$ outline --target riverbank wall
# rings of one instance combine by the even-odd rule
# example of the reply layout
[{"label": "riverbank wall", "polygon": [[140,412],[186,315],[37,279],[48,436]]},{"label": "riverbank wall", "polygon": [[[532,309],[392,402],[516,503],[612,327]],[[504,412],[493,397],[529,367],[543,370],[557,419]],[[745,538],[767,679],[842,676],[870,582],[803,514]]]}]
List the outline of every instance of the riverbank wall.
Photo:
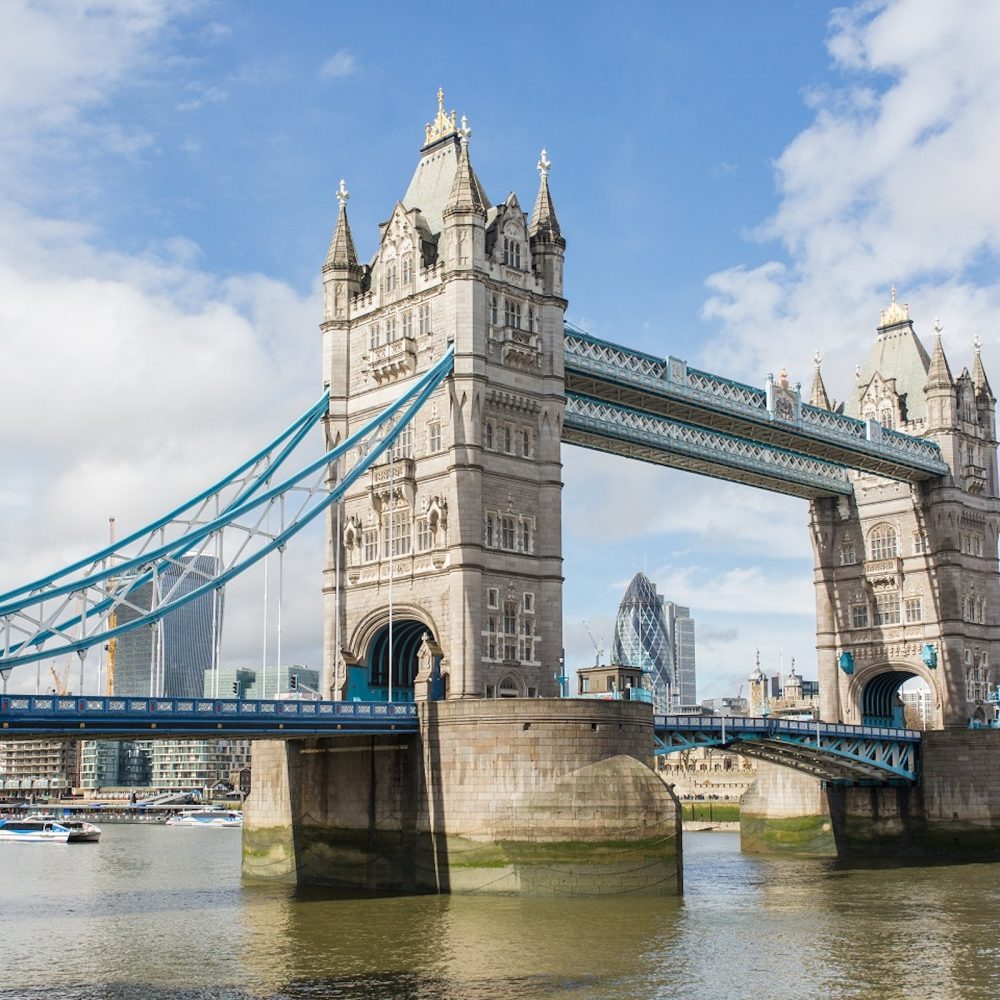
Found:
[{"label": "riverbank wall", "polygon": [[473,892],[567,895],[632,894],[677,895],[682,891],[680,812],[676,799],[651,768],[652,718],[650,706],[640,703],[563,699],[445,701],[420,704],[420,735],[359,736],[254,744],[253,786],[245,808],[243,869],[246,877],[283,879],[376,892]]}]

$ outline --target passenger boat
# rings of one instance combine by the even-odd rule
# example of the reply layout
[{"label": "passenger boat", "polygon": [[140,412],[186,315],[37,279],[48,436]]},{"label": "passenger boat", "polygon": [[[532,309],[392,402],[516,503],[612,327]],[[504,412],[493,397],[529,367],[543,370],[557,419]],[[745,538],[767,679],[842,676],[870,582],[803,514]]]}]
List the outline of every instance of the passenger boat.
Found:
[{"label": "passenger boat", "polygon": [[68,843],[70,835],[69,828],[53,820],[43,820],[36,818],[6,818],[0,820],[0,841],[17,842],[57,842]]},{"label": "passenger boat", "polygon": [[94,843],[98,842],[102,832],[101,828],[89,822],[69,817],[60,817],[50,814],[33,814],[27,817],[25,821],[36,821],[54,823],[69,830],[68,843]]},{"label": "passenger boat", "polygon": [[241,828],[243,824],[243,812],[212,809],[203,809],[201,810],[189,810],[181,812],[167,819],[166,825],[192,827],[231,828]]}]

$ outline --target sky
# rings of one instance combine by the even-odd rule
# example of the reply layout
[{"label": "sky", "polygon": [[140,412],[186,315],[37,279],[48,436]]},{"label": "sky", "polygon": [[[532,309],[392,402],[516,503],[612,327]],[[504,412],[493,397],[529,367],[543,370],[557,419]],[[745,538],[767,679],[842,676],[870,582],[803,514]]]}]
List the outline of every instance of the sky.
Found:
[{"label": "sky", "polygon": [[[1000,6],[989,0],[890,0],[833,7],[817,2],[634,2],[612,17],[606,4],[383,4],[376,17],[360,4],[208,0],[8,0],[0,6],[0,343],[5,385],[0,400],[0,591],[9,589],[103,545],[112,513],[122,532],[138,528],[224,474],[307,408],[321,391],[319,274],[336,216],[335,187],[346,178],[353,235],[363,260],[376,250],[377,227],[406,189],[439,88],[472,128],[471,160],[494,203],[515,189],[523,206],[533,203],[541,147],[553,162],[549,183],[566,242],[567,319],[596,335],[757,385],[783,366],[808,388],[818,349],[829,394],[844,399],[894,283],[925,341],[937,316],[953,372],[971,363],[973,336],[981,337],[987,372],[999,357],[1000,135],[993,126],[1000,102]],[[630,577],[644,569],[668,599],[690,607],[697,623],[699,699],[736,694],[759,652],[769,673],[791,663],[815,678],[814,605],[807,502],[567,447],[564,451],[564,642],[570,668],[594,662],[584,623],[610,649],[614,612]],[[287,549],[282,660],[320,665],[320,538],[312,533]],[[223,661],[258,662],[275,641],[263,628],[259,580],[235,584],[227,595]],[[32,689],[35,670],[25,666],[11,676],[11,689]]]}]

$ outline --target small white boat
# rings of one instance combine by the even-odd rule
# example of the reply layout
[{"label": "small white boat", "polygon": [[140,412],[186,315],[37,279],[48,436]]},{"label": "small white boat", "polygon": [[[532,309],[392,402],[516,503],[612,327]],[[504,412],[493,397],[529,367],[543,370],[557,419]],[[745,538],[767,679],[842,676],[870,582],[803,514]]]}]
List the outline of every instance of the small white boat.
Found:
[{"label": "small white boat", "polygon": [[182,811],[166,820],[166,825],[192,827],[231,828],[242,828],[243,822],[243,812],[212,809]]},{"label": "small white boat", "polygon": [[26,821],[36,821],[54,823],[69,830],[68,843],[94,843],[98,842],[102,832],[101,828],[89,822],[69,817],[60,817],[50,814],[33,814],[26,817]]},{"label": "small white boat", "polygon": [[17,842],[57,842],[68,843],[70,835],[70,830],[58,822],[33,818],[8,818],[0,820],[0,841]]}]

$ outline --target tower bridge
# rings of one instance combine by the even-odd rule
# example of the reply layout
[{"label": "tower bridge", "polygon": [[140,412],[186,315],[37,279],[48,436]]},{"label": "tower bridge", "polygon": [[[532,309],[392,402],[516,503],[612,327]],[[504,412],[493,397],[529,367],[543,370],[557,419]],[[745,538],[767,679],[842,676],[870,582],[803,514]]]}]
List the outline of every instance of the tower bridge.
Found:
[{"label": "tower bridge", "polygon": [[[1000,520],[994,399],[977,344],[970,368],[953,377],[938,328],[929,353],[894,290],[855,385],[842,406],[832,407],[817,363],[808,401],[784,373],[758,388],[589,336],[566,324],[563,269],[566,245],[549,187],[550,162],[544,150],[538,162],[539,185],[530,217],[513,193],[493,204],[471,165],[470,128],[445,109],[441,93],[410,184],[381,225],[373,254],[359,259],[347,215],[348,190],[341,180],[336,223],[323,268],[322,363],[325,397],[256,456],[188,504],[110,547],[0,598],[0,670],[104,643],[216,588],[290,541],[311,519],[325,522],[323,705],[419,703],[417,734],[347,733],[341,757],[293,740],[260,746],[248,836],[249,868],[299,870],[303,849],[319,867],[336,828],[345,853],[363,828],[380,845],[366,871],[372,876],[416,829],[431,837],[409,884],[441,886],[441,866],[455,868],[470,843],[514,843],[537,863],[529,842],[575,838],[582,787],[602,796],[609,781],[622,793],[618,825],[592,827],[595,843],[624,830],[645,809],[658,845],[674,814],[645,763],[655,740],[647,705],[584,705],[557,699],[562,636],[561,448],[571,443],[808,499],[815,568],[822,731],[814,744],[773,728],[727,736],[726,744],[816,774],[919,775],[913,736],[874,733],[892,722],[894,692],[912,676],[929,684],[940,728],[984,721],[1000,655],[997,533]],[[158,587],[168,570],[181,579],[203,554],[215,554],[223,570],[193,587]],[[321,423],[326,454],[290,475],[297,443]],[[304,837],[302,799],[325,802],[321,833]],[[681,729],[657,723],[661,750],[685,745]],[[939,759],[921,755],[924,786]],[[134,594],[152,583],[154,598],[144,607]],[[343,761],[366,759],[365,781]],[[406,881],[395,868],[382,884]],[[392,836],[375,830],[383,813]],[[671,860],[653,850],[658,871]],[[634,851],[652,849],[633,836]]]}]

